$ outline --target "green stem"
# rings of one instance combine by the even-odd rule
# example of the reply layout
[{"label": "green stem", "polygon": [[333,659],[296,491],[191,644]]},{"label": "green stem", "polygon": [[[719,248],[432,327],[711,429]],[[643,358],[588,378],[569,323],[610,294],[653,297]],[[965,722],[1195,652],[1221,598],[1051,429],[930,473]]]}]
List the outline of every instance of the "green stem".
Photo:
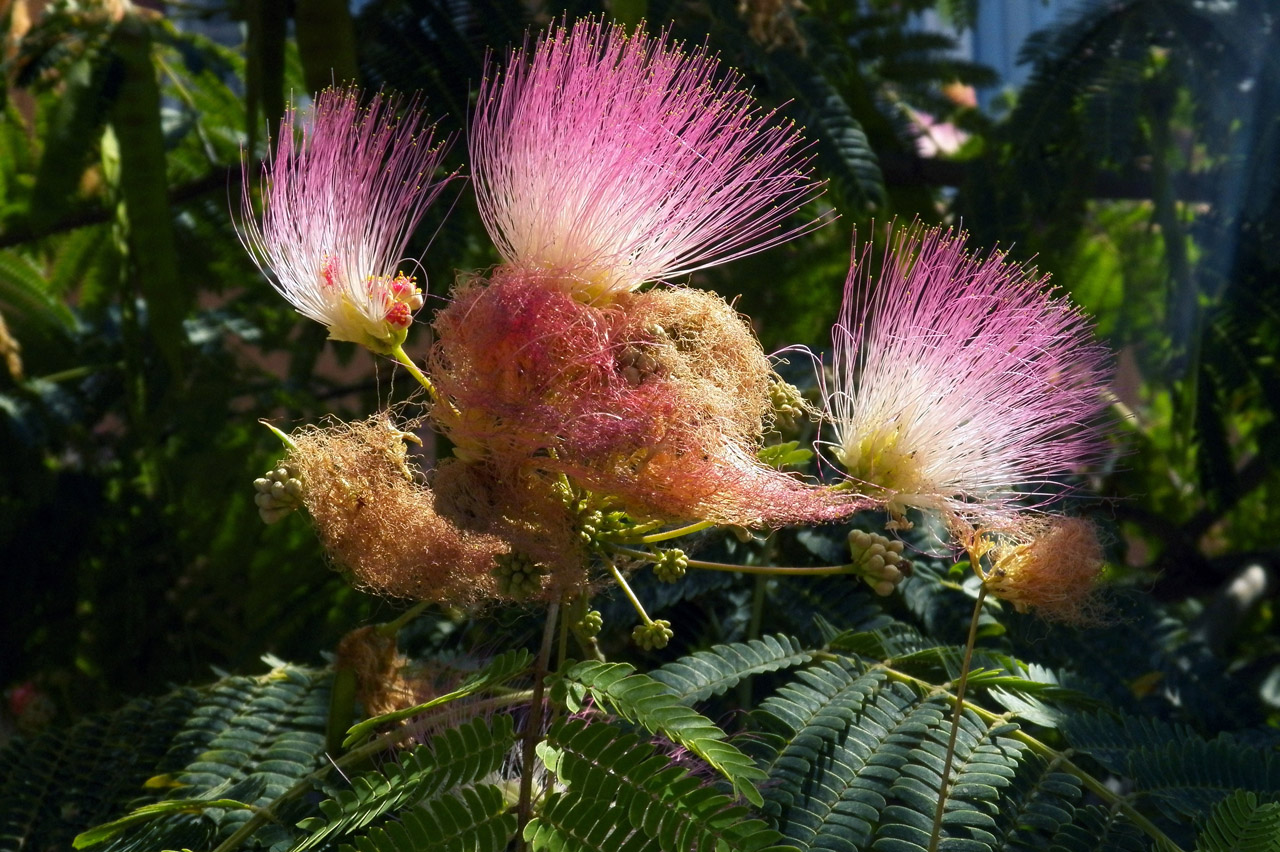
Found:
[{"label": "green stem", "polygon": [[395,636],[406,625],[424,612],[430,604],[427,600],[415,605],[393,620],[379,625],[377,629],[382,636]]},{"label": "green stem", "polygon": [[643,622],[646,626],[653,624],[652,620],[647,614],[644,608],[624,577],[613,562],[609,562],[608,567],[614,578],[630,601]]},{"label": "green stem", "polygon": [[943,818],[950,784],[950,773],[954,757],[956,741],[963,714],[965,692],[983,604],[987,591],[984,584],[979,589],[971,621],[959,679],[956,687],[954,712],[942,770],[938,801],[935,811],[928,852],[936,852],[940,841]]},{"label": "green stem", "polygon": [[523,837],[524,828],[532,816],[532,784],[537,745],[540,739],[543,719],[543,701],[546,675],[548,671],[560,602],[557,597],[549,603],[546,622],[538,657],[535,666],[535,679],[529,715],[524,733],[523,760],[518,806],[517,850],[525,849]]},{"label": "green stem", "polygon": [[699,532],[715,526],[714,522],[703,521],[671,530],[645,535],[636,540],[639,544],[651,544],[670,540]]},{"label": "green stem", "polygon": [[430,380],[416,365],[403,349],[402,345],[396,347],[390,354],[400,363],[406,367],[410,373],[427,391],[432,400],[436,399],[436,392],[433,385]]},{"label": "green stem", "polygon": [[[808,566],[792,567],[740,565],[689,559],[687,564],[689,568],[760,575],[795,576],[824,576],[856,573],[859,566],[852,564],[833,566]],[[653,553],[616,545],[608,545],[610,550],[619,554],[650,562],[658,562],[660,557]]]}]

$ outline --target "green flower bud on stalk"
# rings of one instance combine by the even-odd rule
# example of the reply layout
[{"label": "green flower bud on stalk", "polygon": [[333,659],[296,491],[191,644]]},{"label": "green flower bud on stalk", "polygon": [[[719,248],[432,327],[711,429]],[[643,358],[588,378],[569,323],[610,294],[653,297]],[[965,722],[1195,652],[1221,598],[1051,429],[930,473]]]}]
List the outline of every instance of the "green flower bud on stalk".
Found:
[{"label": "green flower bud on stalk", "polygon": [[297,509],[302,505],[303,485],[295,470],[290,465],[283,465],[254,480],[255,496],[255,503],[264,522],[270,524],[277,522]]},{"label": "green flower bud on stalk", "polygon": [[584,636],[588,638],[592,638],[598,635],[603,625],[602,614],[597,610],[589,610],[574,624],[576,630]]},{"label": "green flower bud on stalk", "polygon": [[660,582],[669,583],[675,583],[685,576],[688,565],[688,558],[684,551],[677,549],[668,549],[658,552],[659,560],[652,565],[655,575]]},{"label": "green flower bud on stalk", "polygon": [[548,572],[545,566],[536,563],[524,553],[511,552],[495,556],[495,566],[491,572],[497,581],[499,593],[516,600],[527,600],[541,593],[542,589],[542,579]]},{"label": "green flower bud on stalk", "polygon": [[858,572],[877,595],[884,596],[891,594],[904,577],[911,575],[911,562],[901,556],[904,549],[903,542],[861,530],[850,531],[848,538],[852,562]]},{"label": "green flower bud on stalk", "polygon": [[776,423],[780,431],[794,429],[798,420],[809,417],[813,409],[804,399],[802,393],[794,384],[776,378],[770,384],[769,390],[770,402]]},{"label": "green flower bud on stalk", "polygon": [[633,630],[632,639],[642,650],[657,650],[665,648],[674,634],[670,626],[670,621],[659,619],[646,624],[639,624]]}]

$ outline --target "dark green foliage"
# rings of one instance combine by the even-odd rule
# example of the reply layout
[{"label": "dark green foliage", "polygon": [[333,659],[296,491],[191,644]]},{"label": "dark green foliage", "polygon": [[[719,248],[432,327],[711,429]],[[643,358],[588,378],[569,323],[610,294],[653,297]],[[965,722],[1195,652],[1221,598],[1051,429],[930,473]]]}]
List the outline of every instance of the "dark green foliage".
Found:
[{"label": "dark green foliage", "polygon": [[1237,741],[1232,735],[1225,733],[1207,740],[1185,726],[1174,726],[1147,718],[1122,717],[1118,719],[1102,714],[1072,717],[1062,725],[1063,733],[1072,746],[1095,759],[1112,772],[1132,778],[1137,794],[1148,798],[1172,820],[1189,813],[1203,813],[1236,789],[1271,795],[1280,790],[1280,763],[1274,750],[1259,750],[1256,746]]},{"label": "dark green foliage", "polygon": [[774,847],[779,835],[731,799],[715,790],[631,734],[604,723],[589,724],[577,719],[558,726],[549,733],[547,741],[553,750],[550,767],[568,789],[550,811],[559,820],[544,829],[541,817],[529,825],[535,837],[543,835],[536,848],[555,848],[550,838],[563,834],[584,838],[599,834],[598,822],[615,825],[623,814],[631,829],[647,837],[661,849],[718,850],[743,850],[750,852]]},{"label": "dark green foliage", "polygon": [[665,684],[684,702],[695,703],[720,694],[735,686],[746,677],[764,672],[793,667],[808,662],[812,657],[812,652],[804,649],[797,640],[783,635],[766,637],[732,645],[717,645],[706,651],[700,651],[654,670],[650,676]]},{"label": "dark green foliage", "polygon": [[1273,852],[1280,844],[1280,802],[1272,801],[1260,801],[1252,792],[1238,791],[1220,802],[1212,811],[1207,824],[1200,835],[1196,847],[1199,852]]},{"label": "dark green foliage", "polygon": [[390,822],[354,839],[354,845],[342,848],[370,852],[415,852],[426,848],[448,852],[503,852],[516,828],[516,814],[507,812],[502,790],[496,786],[486,784],[464,788],[400,812],[398,821]]},{"label": "dark green foliage", "polygon": [[762,800],[754,785],[766,777],[742,752],[726,741],[726,733],[705,717],[691,710],[666,686],[648,675],[637,673],[632,665],[585,661],[569,668],[562,676],[564,687],[570,695],[588,694],[605,708],[683,746],[704,760],[731,782],[736,792],[757,804]]},{"label": "dark green foliage", "polygon": [[144,782],[167,764],[173,738],[180,733],[201,698],[196,690],[184,689],[157,699],[137,699],[111,714],[87,717],[66,730],[50,730],[29,740],[17,740],[0,752],[0,846],[40,850],[67,849],[77,833],[119,815],[131,801],[144,794]]},{"label": "dark green foliage", "polygon": [[[324,817],[308,819],[300,826],[310,833],[296,848],[300,850],[319,847],[333,837],[339,837],[362,828],[399,809],[436,799],[451,788],[473,784],[499,769],[515,740],[510,716],[497,716],[491,725],[480,719],[441,732],[429,741],[379,770],[350,778],[350,789],[337,792],[331,800],[319,804]],[[486,803],[485,813],[496,816]],[[488,792],[478,802],[488,802]],[[468,807],[476,802],[462,803]]]},{"label": "dark green foliage", "polygon": [[[328,674],[282,663],[260,677],[229,677],[201,690],[184,689],[154,700],[138,700],[109,715],[86,718],[69,731],[51,731],[29,742],[17,741],[0,754],[4,794],[0,802],[0,826],[11,841],[35,849],[69,848],[72,837],[138,806],[167,799],[227,798],[258,806],[269,804],[321,764]],[[159,817],[156,821],[122,833],[101,850],[142,850],[159,841],[178,846],[182,837],[199,843],[234,832],[250,816],[245,810],[229,809]]]}]

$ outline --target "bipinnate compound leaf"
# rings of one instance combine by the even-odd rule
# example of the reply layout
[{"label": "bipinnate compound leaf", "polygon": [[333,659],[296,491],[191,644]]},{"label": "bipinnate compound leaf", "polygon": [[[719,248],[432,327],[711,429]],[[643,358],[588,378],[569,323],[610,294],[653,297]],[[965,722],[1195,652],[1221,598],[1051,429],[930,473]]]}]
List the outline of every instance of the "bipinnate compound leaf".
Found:
[{"label": "bipinnate compound leaf", "polygon": [[806,649],[797,639],[783,635],[776,635],[741,643],[716,645],[705,651],[699,651],[662,666],[651,673],[652,678],[666,684],[685,703],[692,704],[723,693],[737,685],[744,678],[761,673],[775,671],[807,663],[815,652]]},{"label": "bipinnate compound leaf", "polygon": [[515,741],[514,726],[510,716],[497,716],[490,723],[479,717],[454,728],[448,728],[381,769],[351,777],[350,787],[319,805],[324,816],[305,820],[299,825],[310,834],[294,847],[297,851],[316,848],[329,840],[369,825],[388,814],[409,806],[427,802],[454,788],[475,783],[498,770]]},{"label": "bipinnate compound leaf", "polygon": [[563,818],[583,819],[582,824],[566,825],[577,836],[591,836],[595,828],[588,821],[609,816],[617,823],[623,815],[628,825],[656,843],[659,849],[679,849],[694,852],[734,851],[749,852],[775,848],[780,835],[726,795],[709,786],[632,733],[609,724],[570,720],[554,727],[548,738],[557,755],[553,771],[568,790],[563,796],[596,802],[598,806],[566,807]]},{"label": "bipinnate compound leaf", "polygon": [[1208,820],[1198,837],[1196,847],[1197,852],[1276,852],[1280,847],[1280,802],[1273,800],[1269,802],[1261,801],[1253,792],[1238,791],[1220,802],[1212,809]]},{"label": "bipinnate compound leaf", "polygon": [[517,814],[508,808],[501,789],[495,785],[485,784],[461,788],[418,806],[404,809],[393,819],[354,839],[351,848],[363,852],[417,852],[428,849],[438,852],[503,852],[517,829]]},{"label": "bipinnate compound leaf", "polygon": [[640,674],[629,664],[584,661],[569,668],[561,678],[566,686],[584,688],[603,707],[630,721],[636,722],[652,732],[664,736],[699,756],[730,781],[737,792],[758,806],[764,802],[755,785],[767,777],[744,753],[726,741],[726,733],[708,719],[687,707],[668,687],[648,675]]}]

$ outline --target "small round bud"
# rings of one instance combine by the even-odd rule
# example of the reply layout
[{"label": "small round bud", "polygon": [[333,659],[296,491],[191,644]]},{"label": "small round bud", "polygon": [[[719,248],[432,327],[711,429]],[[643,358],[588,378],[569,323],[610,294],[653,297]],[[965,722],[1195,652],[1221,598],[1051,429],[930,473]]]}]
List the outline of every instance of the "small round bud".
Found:
[{"label": "small round bud", "polygon": [[510,552],[494,556],[495,564],[491,572],[497,582],[499,593],[516,600],[528,600],[542,592],[542,579],[548,572],[546,567],[534,562],[526,553]]},{"label": "small round bud", "polygon": [[681,549],[668,549],[660,552],[658,561],[654,563],[653,568],[656,577],[660,582],[669,583],[677,582],[685,576],[688,565],[687,555]]},{"label": "small round bud", "polygon": [[910,563],[901,556],[904,546],[900,540],[893,540],[881,535],[861,530],[852,530],[848,536],[853,571],[861,575],[877,594],[883,596],[890,594],[903,577],[910,575]]},{"label": "small round bud", "polygon": [[601,613],[597,610],[588,610],[576,624],[577,631],[589,638],[597,636],[604,625]]},{"label": "small round bud", "polygon": [[639,624],[633,629],[632,640],[641,648],[645,650],[657,650],[665,648],[674,634],[670,627],[670,621],[659,619],[647,624]]}]

